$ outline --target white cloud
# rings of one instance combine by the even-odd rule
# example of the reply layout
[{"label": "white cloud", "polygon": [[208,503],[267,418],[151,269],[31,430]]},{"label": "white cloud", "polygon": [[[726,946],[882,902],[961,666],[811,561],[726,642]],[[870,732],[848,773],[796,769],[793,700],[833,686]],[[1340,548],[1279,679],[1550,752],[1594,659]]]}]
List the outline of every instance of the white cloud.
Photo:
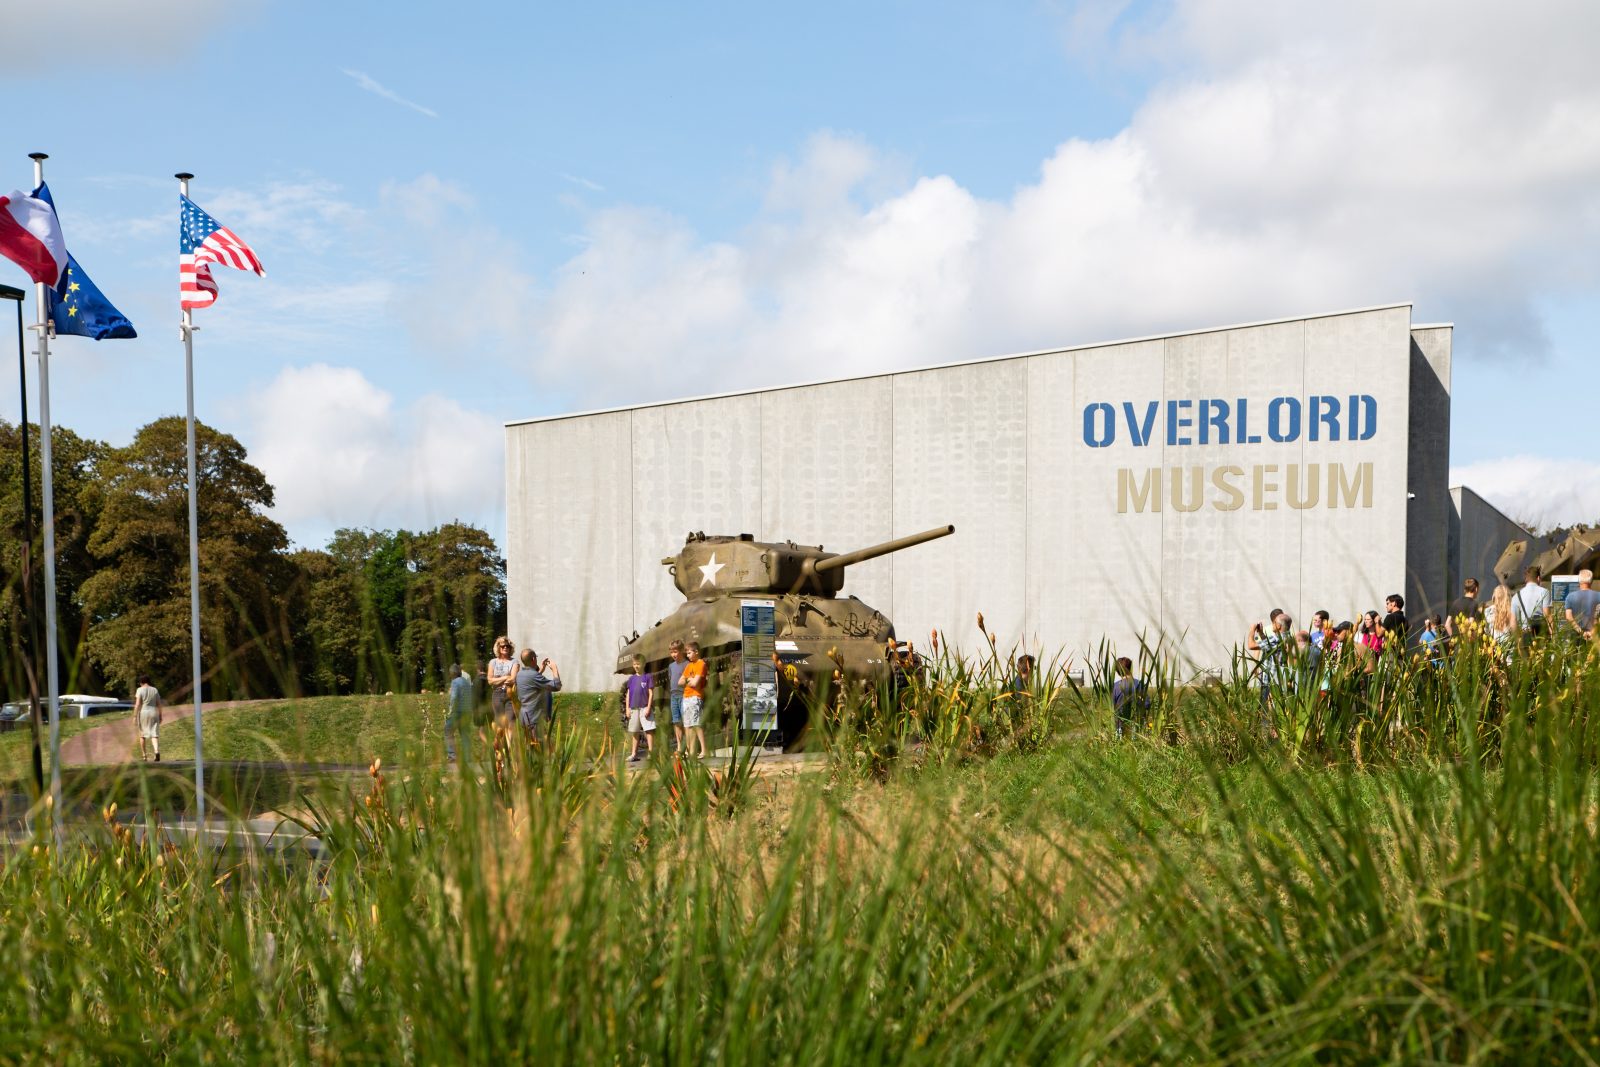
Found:
[{"label": "white cloud", "polygon": [[465,197],[448,199],[456,225],[439,233],[429,287],[458,285],[469,262],[496,291],[490,323],[473,326],[492,352],[591,404],[880,369],[1234,321],[1415,299],[1429,318],[1473,317],[1457,352],[1537,359],[1546,345],[1536,301],[1549,293],[1593,293],[1600,277],[1600,68],[1587,53],[1600,34],[1600,4],[1563,0],[1511,15],[1483,0],[1450,8],[1363,1],[1332,14],[1323,3],[1261,5],[1240,0],[1179,0],[1160,21],[1125,26],[1123,5],[1109,0],[1063,30],[1082,49],[1082,35],[1113,33],[1117,54],[1167,72],[1125,129],[1109,139],[1063,141],[1029,181],[1004,200],[978,198],[951,175],[906,177],[905,166],[850,135],[818,134],[797,160],[774,167],[763,209],[730,239],[707,240],[678,218],[633,205],[584,214],[582,246],[544,285],[518,269],[516,251],[478,224]]},{"label": "white cloud", "polygon": [[163,63],[195,53],[220,27],[249,18],[262,6],[260,0],[232,0],[224,4],[196,4],[183,0],[72,0],[70,4],[37,7],[16,2],[5,4],[9,24],[20,33],[31,22],[23,16],[52,16],[43,23],[46,46],[10,48],[1,79],[81,66],[131,66]]},{"label": "white cloud", "polygon": [[431,394],[403,407],[359,370],[322,364],[286,368],[244,402],[250,430],[239,435],[250,444],[251,458],[277,490],[273,516],[301,536],[324,537],[335,528],[352,526],[428,528],[457,518],[484,526],[497,537],[503,511],[503,432],[501,423],[450,398]]},{"label": "white cloud", "polygon": [[436,111],[408,99],[381,84],[365,73],[342,68],[342,73],[354,80],[361,89],[410,109],[431,118],[439,117]]},{"label": "white cloud", "polygon": [[1576,459],[1557,459],[1527,455],[1518,455],[1451,468],[1451,484],[1466,484],[1511,518],[1544,529],[1581,523],[1592,525],[1600,524],[1600,463]]}]

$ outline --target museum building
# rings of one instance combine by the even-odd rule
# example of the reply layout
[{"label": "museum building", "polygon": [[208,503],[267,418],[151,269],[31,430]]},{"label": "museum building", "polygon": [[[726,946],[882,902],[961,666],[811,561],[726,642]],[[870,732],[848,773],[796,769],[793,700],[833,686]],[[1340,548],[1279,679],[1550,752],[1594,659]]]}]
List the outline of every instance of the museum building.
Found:
[{"label": "museum building", "polygon": [[1409,303],[1014,355],[854,378],[514,422],[506,426],[508,615],[511,639],[557,658],[569,687],[610,689],[620,640],[670,614],[683,600],[661,560],[678,552],[690,530],[822,546],[839,553],[952,522],[955,535],[849,567],[843,590],[892,618],[899,636],[922,647],[935,628],[957,647],[977,647],[979,611],[1004,648],[1018,642],[1048,656],[1065,649],[1080,665],[1108,642],[1120,655],[1160,641],[1192,672],[1224,666],[1252,623],[1281,606],[1303,626],[1318,607],[1349,619],[1399,590],[1412,616],[1441,607],[1466,567],[1496,556],[1517,528],[1474,493],[1448,486],[1451,326],[1412,324]]}]

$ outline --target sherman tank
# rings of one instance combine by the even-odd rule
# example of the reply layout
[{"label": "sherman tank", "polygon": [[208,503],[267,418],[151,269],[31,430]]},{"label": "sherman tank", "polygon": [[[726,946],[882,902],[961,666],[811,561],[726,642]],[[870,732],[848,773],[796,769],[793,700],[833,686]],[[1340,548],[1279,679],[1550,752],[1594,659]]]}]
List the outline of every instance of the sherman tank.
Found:
[{"label": "sherman tank", "polygon": [[885,615],[853,596],[840,596],[848,566],[953,534],[952,524],[845,553],[827,552],[822,546],[758,542],[749,534],[717,535],[691,532],[677,555],[662,559],[687,603],[643,633],[622,640],[616,673],[629,675],[636,655],[664,689],[672,641],[698,642],[714,682],[722,691],[724,716],[738,714],[743,702],[744,631],[741,610],[747,600],[773,604],[771,644],[759,646],[763,660],[771,660],[776,703],[777,740],[791,748],[803,737],[810,707],[818,700],[832,699],[840,684],[876,685],[906,667],[907,653],[898,651],[893,624]]}]

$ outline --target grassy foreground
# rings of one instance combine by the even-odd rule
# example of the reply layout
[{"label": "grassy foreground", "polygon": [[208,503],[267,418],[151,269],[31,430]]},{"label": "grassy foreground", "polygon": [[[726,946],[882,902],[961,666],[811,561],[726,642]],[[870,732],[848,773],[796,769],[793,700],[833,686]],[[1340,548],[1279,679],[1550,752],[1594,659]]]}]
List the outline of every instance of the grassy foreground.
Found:
[{"label": "grassy foreground", "polygon": [[1590,1062],[1600,1054],[1600,1004],[1591,963],[1600,957],[1596,772],[1600,741],[1600,670],[1591,650],[1539,651],[1498,667],[1463,654],[1450,679],[1416,678],[1436,699],[1399,687],[1343,714],[1404,716],[1403,728],[1291,737],[1292,705],[1272,746],[1251,735],[1258,708],[1248,685],[1224,685],[1185,706],[1178,743],[1109,741],[1102,706],[1086,698],[1011,703],[984,670],[946,671],[898,715],[920,721],[921,746],[880,728],[887,710],[849,709],[851,736],[831,735],[834,774],[777,779],[661,763],[641,774],[620,774],[605,735],[573,729],[536,757],[502,746],[465,776],[427,769],[421,752],[408,753],[407,773],[375,772],[355,793],[330,791],[306,804],[332,858],[324,865],[261,863],[147,846],[111,820],[57,851],[42,844],[10,853],[0,877],[3,1058],[51,1064],[166,1059],[249,1062],[737,1062],[741,1063]]}]

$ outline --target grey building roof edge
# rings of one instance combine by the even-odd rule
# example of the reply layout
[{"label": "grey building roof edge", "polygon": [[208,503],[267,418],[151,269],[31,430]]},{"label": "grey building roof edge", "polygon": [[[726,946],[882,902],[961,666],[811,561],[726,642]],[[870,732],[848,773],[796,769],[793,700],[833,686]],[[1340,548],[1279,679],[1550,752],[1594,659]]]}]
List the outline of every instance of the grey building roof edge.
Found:
[{"label": "grey building roof edge", "polygon": [[[1462,482],[1449,487],[1448,491],[1453,494],[1460,492],[1471,493],[1478,503],[1492,511],[1500,518],[1510,525],[1522,528],[1521,524],[1509,516],[1500,508],[1474,489]],[[1528,537],[1532,538],[1536,536],[1529,532]]]},{"label": "grey building roof edge", "polygon": [[[705,401],[763,394],[833,384],[861,381],[896,375],[987,364],[1042,355],[1058,354],[1256,327],[1414,307],[1414,301],[1401,301],[1395,303],[1284,317],[1036,350],[839,377],[653,401],[506,421],[502,427],[509,430],[514,427]],[[1427,328],[1413,324],[1410,329],[1435,328],[1451,324],[1430,324]]]}]

